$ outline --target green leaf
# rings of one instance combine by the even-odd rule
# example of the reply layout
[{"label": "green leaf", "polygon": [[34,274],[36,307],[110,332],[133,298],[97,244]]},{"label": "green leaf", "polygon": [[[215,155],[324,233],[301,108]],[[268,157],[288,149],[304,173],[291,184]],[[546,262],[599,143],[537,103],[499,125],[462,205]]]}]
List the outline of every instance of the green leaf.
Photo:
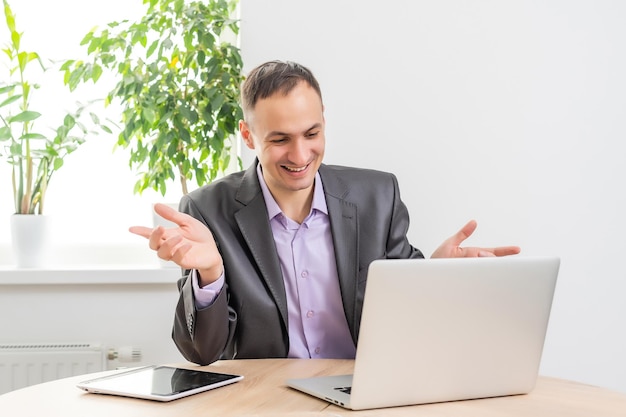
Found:
[{"label": "green leaf", "polygon": [[88,32],[83,38],[80,43],[81,46],[83,46],[90,42],[92,39],[96,28],[94,28]]},{"label": "green leaf", "polygon": [[64,62],[59,69],[61,71],[65,71],[69,70],[72,65],[77,61],[74,60],[68,60]]},{"label": "green leaf", "polygon": [[89,112],[89,115],[92,122],[92,123],[97,126],[102,124],[101,123],[99,116],[96,113],[92,112]]},{"label": "green leaf", "polygon": [[69,130],[72,129],[75,125],[76,124],[76,120],[72,115],[68,114],[64,117],[63,125]]},{"label": "green leaf", "polygon": [[12,137],[12,133],[10,127],[6,126],[2,126],[4,127],[0,127],[0,140],[6,140],[11,138]]},{"label": "green leaf", "polygon": [[13,84],[1,87],[0,88],[0,94],[4,94],[10,92],[14,90],[16,86],[16,84]]},{"label": "green leaf", "polygon": [[155,110],[151,107],[144,107],[142,110],[142,114],[145,118],[150,126],[154,124],[156,118],[155,117]]},{"label": "green leaf", "polygon": [[47,139],[47,137],[41,134],[37,133],[28,133],[21,136],[20,139]]},{"label": "green leaf", "polygon": [[216,110],[220,109],[225,100],[224,96],[219,94],[215,94],[211,100],[211,108],[215,110]]},{"label": "green leaf", "polygon": [[8,2],[4,0],[4,11],[6,19],[7,26],[11,32],[16,31],[14,15],[10,6]]},{"label": "green leaf", "polygon": [[21,34],[16,31],[17,30],[13,29],[11,31],[11,38],[12,44],[15,50],[19,50],[20,48]]},{"label": "green leaf", "polygon": [[180,114],[192,124],[194,124],[198,121],[198,116],[196,112],[191,109],[190,108],[186,103],[181,103],[179,108]]},{"label": "green leaf", "polygon": [[146,54],[146,58],[150,58],[158,46],[160,41],[156,40],[148,47]]},{"label": "green leaf", "polygon": [[22,147],[20,142],[16,142],[12,143],[9,150],[10,154],[15,155],[20,155],[17,157],[21,162],[23,152],[22,151]]},{"label": "green leaf", "polygon": [[41,115],[40,113],[33,111],[24,111],[8,119],[9,123],[18,122],[29,122],[34,120],[40,117]]},{"label": "green leaf", "polygon": [[101,66],[96,64],[92,66],[91,78],[95,84],[99,80],[103,72],[103,70]]},{"label": "green leaf", "polygon": [[0,107],[3,107],[9,105],[14,102],[19,100],[23,96],[20,94],[19,94],[9,97],[1,103],[0,102]]}]

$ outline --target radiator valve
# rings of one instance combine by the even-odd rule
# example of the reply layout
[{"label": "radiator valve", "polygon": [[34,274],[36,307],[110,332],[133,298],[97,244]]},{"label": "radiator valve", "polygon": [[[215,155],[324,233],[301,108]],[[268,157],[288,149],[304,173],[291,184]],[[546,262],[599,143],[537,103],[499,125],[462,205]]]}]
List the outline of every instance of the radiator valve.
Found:
[{"label": "radiator valve", "polygon": [[121,362],[137,362],[141,360],[142,354],[140,348],[136,348],[132,346],[122,346],[117,349],[113,348],[109,348],[107,357],[109,360],[113,360],[117,359]]}]

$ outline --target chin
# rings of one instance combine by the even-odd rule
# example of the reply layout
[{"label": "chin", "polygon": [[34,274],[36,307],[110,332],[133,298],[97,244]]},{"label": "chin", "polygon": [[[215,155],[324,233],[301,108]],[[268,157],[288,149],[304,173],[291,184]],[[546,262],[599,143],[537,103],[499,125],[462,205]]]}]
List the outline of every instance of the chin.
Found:
[{"label": "chin", "polygon": [[308,189],[312,187],[314,183],[314,174],[313,176],[309,176],[297,179],[290,178],[286,180],[286,184],[290,189],[294,191],[298,191]]}]

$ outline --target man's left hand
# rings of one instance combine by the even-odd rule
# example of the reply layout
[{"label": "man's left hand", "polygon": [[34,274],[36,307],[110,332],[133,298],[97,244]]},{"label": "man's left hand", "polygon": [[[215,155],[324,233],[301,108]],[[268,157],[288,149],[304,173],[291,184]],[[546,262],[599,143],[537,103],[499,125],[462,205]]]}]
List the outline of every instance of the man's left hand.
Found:
[{"label": "man's left hand", "polygon": [[483,257],[506,256],[520,253],[520,248],[516,246],[509,246],[490,248],[468,247],[460,247],[461,243],[472,235],[477,226],[477,221],[471,220],[461,229],[454,235],[444,241],[432,254],[430,258],[446,258],[469,257]]}]

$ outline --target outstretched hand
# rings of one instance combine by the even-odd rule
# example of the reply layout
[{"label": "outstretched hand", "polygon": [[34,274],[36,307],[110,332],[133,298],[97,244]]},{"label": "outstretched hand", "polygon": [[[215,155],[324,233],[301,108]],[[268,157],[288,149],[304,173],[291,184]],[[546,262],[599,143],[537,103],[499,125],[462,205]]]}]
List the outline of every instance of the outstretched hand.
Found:
[{"label": "outstretched hand", "polygon": [[520,248],[516,246],[509,246],[490,248],[468,247],[461,247],[462,242],[472,235],[477,226],[477,222],[472,220],[455,234],[443,242],[432,254],[430,258],[446,258],[469,257],[488,257],[514,255],[520,253]]},{"label": "outstretched hand", "polygon": [[154,206],[155,212],[165,219],[175,223],[178,227],[166,228],[160,225],[153,229],[141,226],[133,226],[129,228],[130,232],[149,239],[149,247],[157,253],[158,257],[166,261],[172,261],[181,267],[187,269],[195,269],[199,271],[202,286],[214,281],[221,275],[223,269],[221,257],[212,234],[205,225],[193,217],[178,211],[164,204],[159,203]]}]

